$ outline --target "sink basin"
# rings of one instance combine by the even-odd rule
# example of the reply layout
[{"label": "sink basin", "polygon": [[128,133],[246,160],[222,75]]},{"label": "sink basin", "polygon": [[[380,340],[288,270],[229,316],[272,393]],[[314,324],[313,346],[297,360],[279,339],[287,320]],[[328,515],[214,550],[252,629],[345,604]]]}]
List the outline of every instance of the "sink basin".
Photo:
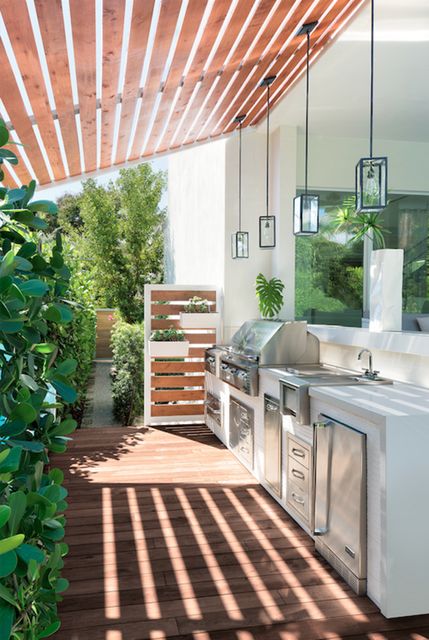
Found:
[{"label": "sink basin", "polygon": [[374,378],[374,379],[367,377],[363,375],[359,375],[355,376],[350,376],[350,379],[361,384],[377,385],[392,384],[393,384],[393,380],[385,378],[379,377]]}]

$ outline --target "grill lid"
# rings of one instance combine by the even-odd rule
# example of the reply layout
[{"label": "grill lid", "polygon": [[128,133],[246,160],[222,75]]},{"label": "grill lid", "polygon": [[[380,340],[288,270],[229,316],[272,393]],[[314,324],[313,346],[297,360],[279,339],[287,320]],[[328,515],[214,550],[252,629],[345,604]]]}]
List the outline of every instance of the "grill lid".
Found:
[{"label": "grill lid", "polygon": [[[299,362],[301,357],[305,354],[308,345],[307,322],[287,322],[280,320],[247,320],[234,335],[232,339],[231,348],[232,354],[249,358],[254,358],[258,360],[260,366],[264,366]],[[312,362],[317,360],[316,354],[312,354]]]}]

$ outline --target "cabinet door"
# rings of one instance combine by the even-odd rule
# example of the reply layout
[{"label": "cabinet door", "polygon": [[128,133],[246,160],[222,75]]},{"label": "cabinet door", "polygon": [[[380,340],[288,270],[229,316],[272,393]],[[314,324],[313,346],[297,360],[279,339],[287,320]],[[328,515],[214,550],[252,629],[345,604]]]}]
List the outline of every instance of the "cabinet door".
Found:
[{"label": "cabinet door", "polygon": [[266,481],[277,495],[281,497],[281,461],[282,439],[281,417],[279,409],[279,401],[273,399],[268,396],[264,396],[264,465],[265,469],[264,473]]}]

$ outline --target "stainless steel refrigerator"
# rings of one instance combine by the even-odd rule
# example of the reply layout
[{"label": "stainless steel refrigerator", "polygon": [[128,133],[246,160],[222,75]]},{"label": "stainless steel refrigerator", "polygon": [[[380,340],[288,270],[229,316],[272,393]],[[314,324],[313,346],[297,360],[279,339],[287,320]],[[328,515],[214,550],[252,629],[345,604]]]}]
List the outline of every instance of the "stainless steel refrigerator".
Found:
[{"label": "stainless steel refrigerator", "polygon": [[366,593],[367,561],[367,516],[366,493],[367,485],[366,462],[366,435],[351,427],[334,420],[322,414],[314,425],[315,462],[315,547],[358,594]]}]

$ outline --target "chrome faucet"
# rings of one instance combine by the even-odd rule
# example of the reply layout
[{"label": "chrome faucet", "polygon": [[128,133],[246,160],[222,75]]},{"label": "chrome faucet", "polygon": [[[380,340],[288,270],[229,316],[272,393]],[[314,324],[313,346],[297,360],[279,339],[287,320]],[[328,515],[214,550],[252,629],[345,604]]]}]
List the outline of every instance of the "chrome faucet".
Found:
[{"label": "chrome faucet", "polygon": [[363,348],[359,353],[357,357],[357,358],[360,362],[361,359],[363,354],[366,353],[368,354],[368,367],[367,369],[363,369],[364,373],[364,376],[371,379],[376,379],[378,375],[379,371],[373,370],[373,358],[372,353],[369,349]]}]

